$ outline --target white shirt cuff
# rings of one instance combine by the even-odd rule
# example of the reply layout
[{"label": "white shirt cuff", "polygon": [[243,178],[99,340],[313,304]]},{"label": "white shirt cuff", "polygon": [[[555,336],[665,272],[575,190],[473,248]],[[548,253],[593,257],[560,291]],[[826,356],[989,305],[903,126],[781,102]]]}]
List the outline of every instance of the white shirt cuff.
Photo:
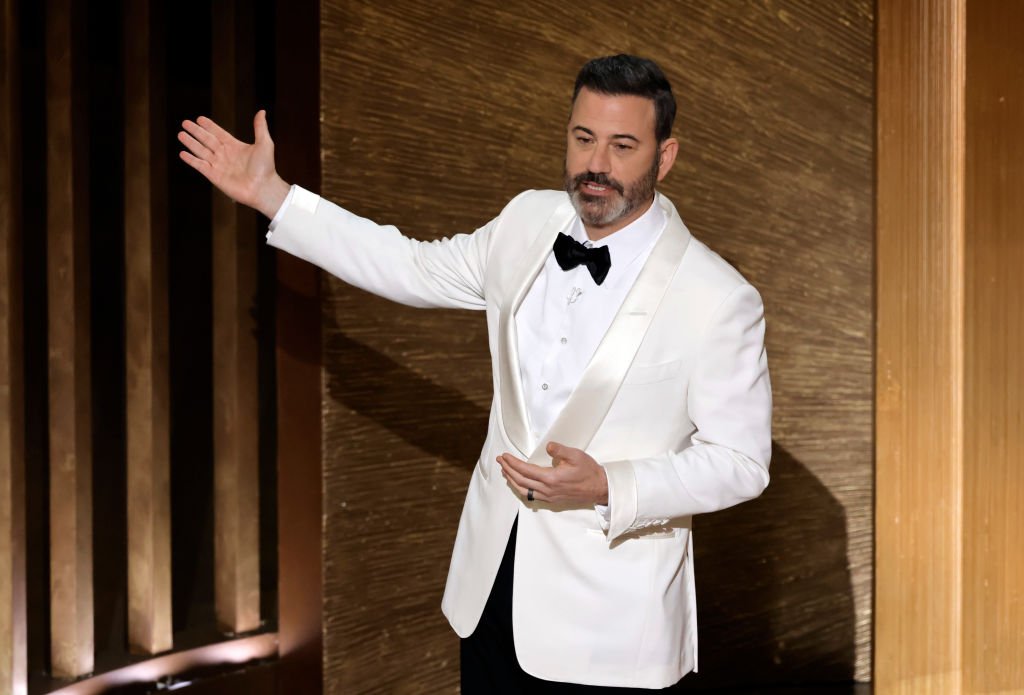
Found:
[{"label": "white shirt cuff", "polygon": [[311,214],[315,214],[318,204],[320,200],[320,196],[309,191],[297,185],[292,185],[286,198],[275,214],[269,225],[269,230],[266,237],[269,240],[287,209],[293,204],[299,208]]},{"label": "white shirt cuff", "polygon": [[[594,507],[597,514],[599,524],[603,531],[608,531],[611,518],[611,510],[610,505],[595,504]],[[605,470],[606,479],[607,481],[607,470]]]}]

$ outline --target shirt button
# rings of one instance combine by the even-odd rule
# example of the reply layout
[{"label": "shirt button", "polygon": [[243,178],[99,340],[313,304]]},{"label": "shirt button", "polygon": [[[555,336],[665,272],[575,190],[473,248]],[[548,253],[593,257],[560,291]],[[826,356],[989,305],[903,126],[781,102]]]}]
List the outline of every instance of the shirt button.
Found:
[{"label": "shirt button", "polygon": [[544,383],[541,384],[541,389],[544,390],[548,390],[548,384]]},{"label": "shirt button", "polygon": [[562,337],[560,341],[562,344],[566,344],[567,343],[567,339],[566,337]]}]

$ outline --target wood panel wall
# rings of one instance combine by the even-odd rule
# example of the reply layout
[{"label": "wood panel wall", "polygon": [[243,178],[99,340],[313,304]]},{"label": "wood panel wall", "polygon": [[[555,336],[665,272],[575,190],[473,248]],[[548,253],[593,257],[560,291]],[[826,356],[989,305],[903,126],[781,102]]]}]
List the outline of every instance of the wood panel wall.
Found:
[{"label": "wood panel wall", "polygon": [[92,672],[94,661],[93,581],[92,434],[89,251],[88,147],[85,112],[85,38],[79,30],[85,19],[84,3],[73,0],[52,0],[47,6],[47,114],[47,272],[49,389],[51,659],[54,676],[72,679]]},{"label": "wood panel wall", "polygon": [[875,688],[878,693],[1009,693],[1024,690],[1024,613],[1024,549],[1020,534],[1024,496],[1024,377],[1018,363],[1024,347],[1024,277],[1022,173],[1024,105],[1021,37],[1024,15],[1019,5],[991,0],[936,1],[879,2],[878,161],[878,346]]},{"label": "wood panel wall", "polygon": [[919,682],[920,692],[956,692],[960,661],[959,621],[961,519],[959,501],[961,481],[963,192],[961,181],[963,158],[964,3],[923,2],[919,3],[882,3],[879,8],[878,154],[877,479],[876,685],[884,692],[898,682]]},{"label": "wood panel wall", "polygon": [[[276,329],[277,404],[278,522],[279,535],[278,554],[280,684],[290,690],[315,695],[323,692],[322,496],[321,399],[321,309],[320,274],[318,268],[286,254],[276,255],[277,298]],[[276,55],[276,109],[272,116],[276,164],[281,176],[310,190],[320,190],[320,130],[309,126],[319,120],[319,7],[313,3],[297,4],[288,0],[276,0],[275,31],[276,45],[289,47]]]},{"label": "wood panel wall", "polygon": [[[272,657],[276,649],[276,540],[274,332],[275,281],[272,251],[258,252],[266,221],[236,213],[236,205],[222,198],[218,219],[239,222],[214,227],[209,184],[178,161],[174,134],[183,118],[209,114],[213,94],[227,94],[228,110],[251,122],[254,97],[273,109],[274,31],[272,0],[246,4],[216,3],[218,21],[231,12],[239,16],[227,32],[208,11],[151,0],[107,5],[76,0],[25,3],[3,0],[0,11],[0,695],[37,695],[50,691],[96,692],[137,680],[156,690],[155,680],[189,659],[140,660],[140,656],[225,642],[225,632],[261,633],[205,653],[206,666]],[[288,527],[319,558],[319,456],[313,453],[304,464],[315,472],[314,495],[287,497],[279,504],[305,525]],[[233,582],[222,592],[229,616],[219,625],[215,606],[214,511],[233,525],[217,545]],[[228,437],[229,476],[220,476],[221,495],[214,495],[214,424]],[[319,366],[304,366],[317,377],[294,397],[319,408]],[[305,615],[288,623],[289,635],[310,633]],[[306,678],[281,681],[313,694]],[[214,316],[226,336],[214,348]],[[306,432],[286,423],[292,441]],[[310,581],[293,588],[305,598]],[[214,375],[230,383],[215,390]]]},{"label": "wood panel wall", "polygon": [[965,693],[1002,693],[1024,691],[1024,525],[1024,340],[1024,126],[1024,5],[993,0],[967,0],[965,188],[965,333],[963,498],[965,502],[963,524],[963,660]]},{"label": "wood panel wall", "polygon": [[[655,58],[672,80],[679,103],[680,158],[662,189],[675,203],[694,234],[720,252],[758,286],[766,300],[769,357],[776,401],[773,483],[758,501],[694,520],[701,640],[701,673],[684,679],[682,689],[757,683],[869,680],[872,561],[872,193],[874,16],[872,2],[668,3],[590,6],[585,13],[563,3],[360,3],[326,0],[321,9],[323,194],[352,210],[426,240],[475,229],[524,188],[560,188],[565,128],[575,71],[590,57],[625,51]],[[397,307],[329,280],[325,286],[323,403],[325,688],[327,692],[454,692],[458,678],[457,641],[438,608],[464,491],[484,435],[491,390],[483,316],[468,312],[425,312]]]},{"label": "wood panel wall", "polygon": [[22,230],[20,168],[20,127],[18,2],[6,0],[0,6],[0,133],[0,695],[24,695],[27,678],[27,647],[25,589],[25,473],[22,284]]},{"label": "wood panel wall", "polygon": [[126,4],[125,24],[135,29],[125,33],[125,225],[125,282],[126,428],[128,571],[128,637],[131,650],[145,654],[157,654],[173,647],[171,568],[169,288],[167,244],[167,157],[163,141],[164,108],[162,7],[146,0]]},{"label": "wood panel wall", "polygon": [[[218,623],[224,632],[239,633],[257,629],[260,620],[258,495],[259,491],[258,349],[255,304],[258,285],[257,247],[260,241],[255,212],[236,203],[217,191],[213,191],[212,210],[214,437],[216,605]],[[232,0],[219,0],[212,4],[212,26],[217,27],[212,56],[213,85],[211,117],[232,133],[250,132],[253,109],[251,13]]]}]

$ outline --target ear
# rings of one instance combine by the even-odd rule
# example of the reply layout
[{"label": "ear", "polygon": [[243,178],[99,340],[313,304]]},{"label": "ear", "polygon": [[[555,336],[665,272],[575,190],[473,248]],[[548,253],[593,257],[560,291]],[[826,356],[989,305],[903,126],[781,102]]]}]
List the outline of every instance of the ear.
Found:
[{"label": "ear", "polygon": [[674,164],[678,150],[678,141],[674,138],[668,138],[661,144],[659,154],[659,167],[657,180],[660,181],[668,174]]}]

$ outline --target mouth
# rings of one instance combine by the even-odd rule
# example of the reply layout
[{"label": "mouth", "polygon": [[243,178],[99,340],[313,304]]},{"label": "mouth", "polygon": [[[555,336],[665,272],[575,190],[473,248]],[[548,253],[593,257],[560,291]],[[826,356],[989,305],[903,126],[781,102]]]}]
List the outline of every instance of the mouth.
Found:
[{"label": "mouth", "polygon": [[589,182],[585,182],[582,187],[583,190],[593,195],[601,195],[611,191],[612,190],[609,186],[604,186]]},{"label": "mouth", "polygon": [[587,171],[583,171],[571,177],[566,172],[565,177],[565,185],[566,191],[573,195],[579,196],[582,202],[596,203],[600,201],[605,204],[606,199],[614,197],[616,193],[620,197],[625,196],[624,187],[620,182],[603,173],[598,173]]}]

